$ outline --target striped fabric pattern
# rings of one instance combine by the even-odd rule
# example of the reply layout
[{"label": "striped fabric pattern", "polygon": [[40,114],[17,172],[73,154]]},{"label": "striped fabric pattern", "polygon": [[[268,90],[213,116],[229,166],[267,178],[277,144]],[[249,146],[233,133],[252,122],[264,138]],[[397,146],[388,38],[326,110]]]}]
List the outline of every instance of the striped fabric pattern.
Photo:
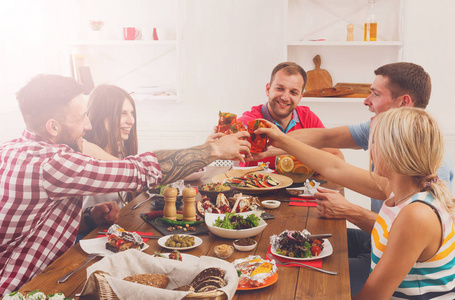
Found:
[{"label": "striped fabric pattern", "polygon": [[372,253],[371,272],[380,259],[387,244],[388,236],[394,221],[403,207],[417,200],[423,201],[436,208],[441,218],[443,225],[443,244],[434,257],[425,262],[417,262],[403,281],[393,295],[392,299],[455,299],[455,235],[454,224],[450,214],[440,208],[440,206],[434,200],[433,195],[427,192],[423,192],[415,195],[405,202],[395,207],[389,207],[384,204],[377,218],[372,234]]}]

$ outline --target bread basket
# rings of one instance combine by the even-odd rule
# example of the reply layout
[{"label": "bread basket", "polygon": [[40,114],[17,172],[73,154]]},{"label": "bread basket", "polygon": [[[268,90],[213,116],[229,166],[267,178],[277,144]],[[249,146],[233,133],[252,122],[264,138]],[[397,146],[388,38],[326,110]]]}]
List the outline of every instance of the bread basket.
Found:
[{"label": "bread basket", "polygon": [[[101,271],[94,271],[91,275],[87,281],[95,285],[97,291],[97,295],[91,295],[93,299],[106,300],[120,300],[114,292],[104,276],[105,273]],[[202,299],[219,300],[223,300],[228,299],[226,294],[218,289],[214,291],[198,293],[191,293],[184,297],[183,299],[187,300],[198,299],[198,300]]]}]

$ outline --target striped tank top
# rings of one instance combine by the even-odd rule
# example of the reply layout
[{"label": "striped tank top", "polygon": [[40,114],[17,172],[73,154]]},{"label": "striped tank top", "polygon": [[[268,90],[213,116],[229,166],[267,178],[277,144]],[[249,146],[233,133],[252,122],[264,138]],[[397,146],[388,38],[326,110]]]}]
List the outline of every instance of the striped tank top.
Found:
[{"label": "striped tank top", "polygon": [[413,267],[390,299],[455,299],[455,237],[454,224],[451,216],[436,203],[432,194],[427,192],[423,192],[415,195],[411,198],[395,207],[390,207],[383,205],[377,218],[372,233],[372,239],[371,272],[379,261],[387,244],[388,236],[394,221],[403,207],[415,201],[419,200],[428,204],[432,207],[436,209],[443,224],[443,240],[442,245],[434,257],[424,262],[416,262]]}]

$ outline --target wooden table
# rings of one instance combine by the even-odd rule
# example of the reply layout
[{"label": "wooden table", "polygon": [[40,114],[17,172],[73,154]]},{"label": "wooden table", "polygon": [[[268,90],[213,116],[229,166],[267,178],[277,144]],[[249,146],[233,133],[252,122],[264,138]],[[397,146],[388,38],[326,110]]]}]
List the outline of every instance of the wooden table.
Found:
[{"label": "wooden table", "polygon": [[[267,220],[268,225],[262,233],[253,238],[258,241],[258,246],[251,252],[235,252],[227,261],[231,262],[236,259],[255,254],[265,258],[271,235],[278,234],[287,229],[300,230],[307,228],[312,234],[323,233],[332,233],[330,240],[333,247],[333,254],[323,259],[322,268],[329,270],[337,271],[338,275],[333,276],[325,274],[303,267],[278,267],[279,279],[275,284],[266,288],[248,291],[237,291],[233,299],[350,299],[350,292],[346,224],[345,220],[331,220],[318,218],[315,207],[290,206],[284,201],[277,210],[265,210],[274,215],[275,219]],[[78,244],[76,244],[23,287],[19,290],[24,294],[37,289],[47,294],[61,291],[67,296],[73,297],[82,290],[86,277],[85,268],[78,271],[64,283],[58,284],[57,280],[64,275],[80,266],[86,261],[87,255]],[[158,235],[162,235],[139,217],[140,213],[150,212],[153,208],[150,204],[145,204],[135,210],[130,210],[131,206],[145,199],[145,195],[140,195],[122,209],[118,223],[122,227],[130,231],[153,232]],[[205,235],[198,235],[204,241],[200,247],[183,252],[198,256],[206,255],[215,257],[214,246],[225,243],[232,243],[232,240],[222,239],[210,233]],[[190,183],[194,186],[209,182],[212,177],[226,171],[227,167],[208,167],[208,171],[200,181]],[[283,190],[259,195],[260,200],[271,199],[289,199],[289,196]],[[147,243],[150,247],[143,252],[152,254],[156,251],[170,252],[158,245],[157,240],[149,239]],[[97,236],[97,232],[108,228],[108,225],[97,228],[85,238],[93,238]],[[328,183],[323,186],[344,192],[343,187]],[[88,266],[102,258],[97,258],[87,265]]]}]

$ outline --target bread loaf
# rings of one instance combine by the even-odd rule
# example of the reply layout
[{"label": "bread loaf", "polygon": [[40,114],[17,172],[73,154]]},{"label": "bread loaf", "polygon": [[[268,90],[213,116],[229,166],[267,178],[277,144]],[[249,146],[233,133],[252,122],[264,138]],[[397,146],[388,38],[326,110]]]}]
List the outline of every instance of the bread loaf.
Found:
[{"label": "bread loaf", "polygon": [[129,281],[154,287],[162,288],[166,288],[168,284],[169,280],[169,279],[166,275],[162,274],[136,274],[138,275],[134,275],[126,277],[123,280]]},{"label": "bread loaf", "polygon": [[194,285],[198,283],[201,280],[209,276],[217,276],[223,278],[224,278],[224,272],[222,269],[214,267],[209,268],[205,269],[198,274],[193,280],[190,284],[191,285],[194,287]]},{"label": "bread loaf", "polygon": [[215,290],[223,287],[227,285],[223,278],[225,274],[223,270],[219,268],[213,267],[205,269],[198,274],[193,280],[190,285],[194,288],[195,292],[205,292]]}]

